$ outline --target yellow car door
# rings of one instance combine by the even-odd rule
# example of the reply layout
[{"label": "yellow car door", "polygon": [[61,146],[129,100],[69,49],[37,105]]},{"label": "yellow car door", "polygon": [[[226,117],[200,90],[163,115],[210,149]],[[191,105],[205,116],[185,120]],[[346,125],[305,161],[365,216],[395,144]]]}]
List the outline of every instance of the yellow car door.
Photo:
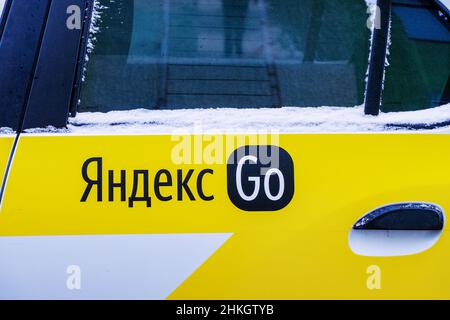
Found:
[{"label": "yellow car door", "polygon": [[[0,231],[3,236],[14,237],[9,249],[12,256],[26,253],[34,280],[53,284],[43,296],[77,297],[76,293],[67,290],[63,280],[67,267],[80,266],[83,277],[82,288],[88,297],[109,296],[108,290],[117,290],[113,296],[136,296],[144,290],[142,297],[184,299],[259,299],[342,298],[347,299],[448,298],[448,276],[445,268],[448,237],[446,226],[439,238],[420,252],[400,252],[391,256],[370,256],[371,252],[355,252],[349,243],[352,226],[366,213],[388,204],[411,202],[438,204],[444,213],[449,211],[449,174],[447,168],[450,157],[441,147],[450,143],[449,135],[367,134],[305,135],[280,135],[279,146],[292,157],[294,192],[292,198],[286,206],[276,211],[247,211],[236,207],[230,199],[226,162],[215,164],[173,164],[174,143],[169,136],[21,136],[8,182],[6,194],[2,207]],[[84,200],[83,196],[89,185],[82,176],[84,165],[90,181],[97,181]],[[397,246],[394,233],[382,249],[388,255],[391,246]],[[45,275],[47,268],[59,273],[61,284],[50,281],[56,275]],[[178,276],[169,290],[166,286]],[[190,171],[192,177],[183,185]],[[269,190],[275,197],[279,190]],[[145,183],[149,183],[149,191],[145,191]],[[417,154],[416,149],[428,151]]]},{"label": "yellow car door", "polygon": [[[42,28],[34,52],[23,99],[17,103],[18,126],[7,116],[1,120],[15,132],[0,139],[0,174],[4,174],[0,215],[0,298],[65,299],[450,299],[449,251],[450,239],[446,218],[450,210],[450,148],[448,91],[450,46],[443,28],[431,37],[410,27],[402,5],[392,8],[393,43],[392,66],[387,72],[380,117],[364,115],[362,106],[369,90],[365,84],[371,30],[366,27],[368,17],[366,1],[345,1],[338,6],[331,1],[290,1],[287,7],[279,1],[77,1],[51,2],[40,0],[31,6],[49,20],[32,20]],[[15,52],[5,40],[21,30],[7,21],[0,45],[0,54]],[[434,27],[445,25],[424,7],[415,12]],[[13,0],[7,20],[19,17],[26,2]],[[404,74],[419,74],[401,88]],[[402,50],[415,49],[403,57],[415,63],[403,65]],[[77,14],[87,13],[77,29]]]}]

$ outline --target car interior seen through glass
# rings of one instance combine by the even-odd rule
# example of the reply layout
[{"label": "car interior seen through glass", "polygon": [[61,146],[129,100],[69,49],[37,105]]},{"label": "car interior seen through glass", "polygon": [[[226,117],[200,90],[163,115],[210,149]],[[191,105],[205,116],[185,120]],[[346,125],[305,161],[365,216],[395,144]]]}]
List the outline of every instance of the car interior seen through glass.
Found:
[{"label": "car interior seen through glass", "polygon": [[[351,107],[363,104],[365,91],[370,41],[370,31],[367,25],[368,14],[366,1],[360,0],[170,0],[101,0],[101,19],[96,22],[100,32],[95,35],[95,48],[90,54],[81,91],[79,111],[97,111],[126,110],[140,108],[155,109],[208,108],[248,108],[292,106],[299,107],[332,106]],[[382,111],[406,111],[434,107],[447,102],[445,94],[449,89],[450,51],[450,33],[447,24],[426,0],[393,0],[391,36]]]}]

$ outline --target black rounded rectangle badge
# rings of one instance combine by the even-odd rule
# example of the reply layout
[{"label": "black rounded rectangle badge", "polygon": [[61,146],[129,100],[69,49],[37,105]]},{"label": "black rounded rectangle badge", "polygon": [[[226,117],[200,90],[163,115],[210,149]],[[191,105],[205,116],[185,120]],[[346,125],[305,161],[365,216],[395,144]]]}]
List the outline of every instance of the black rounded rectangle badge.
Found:
[{"label": "black rounded rectangle badge", "polygon": [[228,195],[233,204],[241,210],[250,211],[276,211],[281,209],[288,205],[292,199],[294,194],[294,167],[292,158],[285,150],[277,146],[243,146],[234,151],[228,159],[227,168],[227,185]]}]

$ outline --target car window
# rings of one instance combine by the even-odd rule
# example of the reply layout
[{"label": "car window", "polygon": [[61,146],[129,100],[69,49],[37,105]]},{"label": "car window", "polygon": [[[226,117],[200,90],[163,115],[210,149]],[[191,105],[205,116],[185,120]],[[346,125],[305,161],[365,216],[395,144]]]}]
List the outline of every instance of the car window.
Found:
[{"label": "car window", "polygon": [[393,5],[391,45],[389,59],[389,67],[387,68],[382,110],[386,112],[393,111],[404,111],[421,109],[425,107],[434,107],[449,102],[448,94],[450,93],[450,30],[449,23],[440,12],[430,5],[426,5],[422,2],[417,0],[394,0]]},{"label": "car window", "polygon": [[365,1],[345,0],[158,0],[100,0],[101,19],[96,22],[99,32],[95,35],[94,50],[90,53],[81,92],[79,111],[96,111],[125,110],[138,108],[161,109],[228,107],[239,108],[294,106],[304,107],[317,106],[354,106],[363,104],[368,59],[370,31],[367,27],[367,6]]}]

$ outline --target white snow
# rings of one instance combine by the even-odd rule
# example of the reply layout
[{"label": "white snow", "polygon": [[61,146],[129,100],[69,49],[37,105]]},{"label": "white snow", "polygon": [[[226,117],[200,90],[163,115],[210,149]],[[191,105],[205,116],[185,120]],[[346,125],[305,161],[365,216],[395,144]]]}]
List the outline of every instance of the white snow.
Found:
[{"label": "white snow", "polygon": [[0,130],[0,135],[4,136],[5,135],[14,135],[14,131],[10,128],[5,127],[1,127]]},{"label": "white snow", "polygon": [[95,35],[100,32],[100,28],[98,25],[101,21],[101,15],[103,10],[108,8],[105,6],[101,5],[99,1],[98,0],[94,0],[91,21],[90,25],[88,42],[87,47],[87,53],[86,60],[88,60],[88,54],[92,53],[94,49],[95,45],[96,39]]},{"label": "white snow", "polygon": [[[93,53],[97,39],[96,36],[100,31],[100,27],[98,25],[101,21],[101,17],[103,10],[107,9],[108,7],[102,5],[98,0],[94,0],[93,6],[90,26],[85,57],[85,62],[89,62],[89,56]],[[82,83],[85,81],[86,68],[86,64],[83,69]]]},{"label": "white snow", "polygon": [[[284,133],[322,133],[367,132],[441,132],[450,133],[450,104],[443,106],[424,110],[408,112],[382,113],[377,117],[364,115],[362,106],[352,108],[334,107],[305,108],[293,107],[288,107],[277,109],[264,108],[260,109],[193,109],[171,110],[155,110],[139,109],[127,111],[114,111],[106,113],[79,113],[76,118],[70,118],[67,129],[61,130],[52,128],[28,130],[27,133],[62,133],[87,135],[92,134],[167,134],[192,133],[248,133],[252,132],[263,133],[275,132]],[[445,127],[433,128],[433,125],[445,123]],[[429,127],[422,127],[425,123]]]}]

